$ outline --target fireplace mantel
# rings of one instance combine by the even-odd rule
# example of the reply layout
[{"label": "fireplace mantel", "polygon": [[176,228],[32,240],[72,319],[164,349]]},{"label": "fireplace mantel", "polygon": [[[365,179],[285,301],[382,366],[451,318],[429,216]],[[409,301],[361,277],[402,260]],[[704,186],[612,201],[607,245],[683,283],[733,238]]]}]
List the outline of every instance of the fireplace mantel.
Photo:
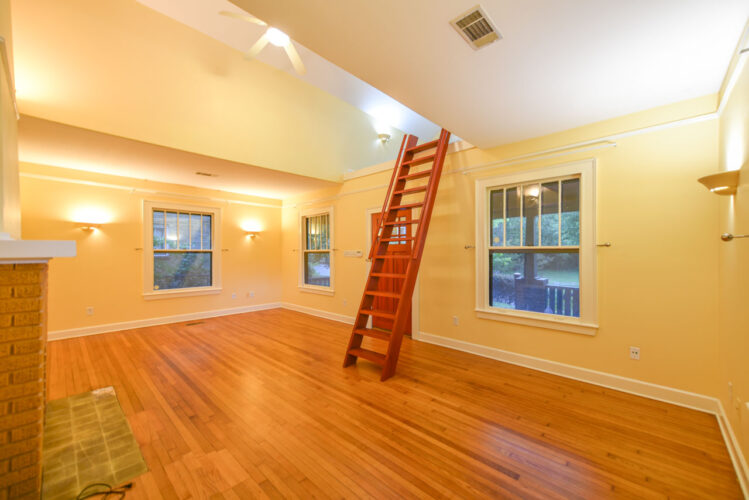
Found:
[{"label": "fireplace mantel", "polygon": [[0,264],[29,263],[34,263],[45,262],[53,258],[60,257],[74,257],[76,254],[76,241],[50,240],[14,240],[6,233],[0,233]]}]

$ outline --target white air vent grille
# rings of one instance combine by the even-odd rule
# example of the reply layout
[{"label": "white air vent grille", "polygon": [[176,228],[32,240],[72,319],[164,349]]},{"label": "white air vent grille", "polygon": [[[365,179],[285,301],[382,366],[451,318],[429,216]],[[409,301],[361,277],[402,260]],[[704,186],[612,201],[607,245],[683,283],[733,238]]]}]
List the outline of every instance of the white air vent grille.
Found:
[{"label": "white air vent grille", "polygon": [[452,21],[451,24],[473,49],[478,49],[502,38],[501,35],[486,14],[481,6],[477,5]]}]

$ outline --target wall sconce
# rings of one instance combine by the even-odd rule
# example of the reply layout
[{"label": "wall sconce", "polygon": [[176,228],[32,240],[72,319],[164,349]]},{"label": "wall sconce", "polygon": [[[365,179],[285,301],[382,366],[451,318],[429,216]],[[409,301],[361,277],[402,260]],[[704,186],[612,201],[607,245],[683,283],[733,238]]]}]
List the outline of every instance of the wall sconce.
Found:
[{"label": "wall sconce", "polygon": [[381,133],[379,134],[378,135],[378,139],[380,140],[383,145],[389,142],[391,138],[391,135],[386,133]]},{"label": "wall sconce", "polygon": [[102,224],[94,223],[87,223],[84,222],[76,224],[76,228],[77,227],[85,231],[93,231],[100,228]]},{"label": "wall sconce", "polygon": [[255,238],[257,236],[258,232],[259,231],[245,231],[246,235],[251,238]]},{"label": "wall sconce", "polygon": [[733,170],[709,175],[698,179],[698,181],[708,188],[713,193],[721,195],[732,195],[736,193],[739,182],[739,170]]},{"label": "wall sconce", "polygon": [[249,238],[254,238],[261,232],[262,228],[260,224],[256,221],[247,221],[243,222],[240,226],[241,228]]}]

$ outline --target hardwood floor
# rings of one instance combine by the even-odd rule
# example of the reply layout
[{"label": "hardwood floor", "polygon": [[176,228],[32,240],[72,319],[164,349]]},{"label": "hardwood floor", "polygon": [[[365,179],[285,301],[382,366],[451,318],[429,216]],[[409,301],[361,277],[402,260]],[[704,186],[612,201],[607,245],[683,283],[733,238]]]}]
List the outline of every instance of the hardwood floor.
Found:
[{"label": "hardwood floor", "polygon": [[422,497],[567,498],[741,498],[738,483],[715,418],[711,415],[423,343],[405,338],[397,375],[381,384],[379,367],[360,360],[356,367],[340,368],[351,326],[280,309],[52,342],[48,352],[48,397],[54,399],[113,384],[151,471],[137,479],[127,499],[324,497],[411,498]]}]

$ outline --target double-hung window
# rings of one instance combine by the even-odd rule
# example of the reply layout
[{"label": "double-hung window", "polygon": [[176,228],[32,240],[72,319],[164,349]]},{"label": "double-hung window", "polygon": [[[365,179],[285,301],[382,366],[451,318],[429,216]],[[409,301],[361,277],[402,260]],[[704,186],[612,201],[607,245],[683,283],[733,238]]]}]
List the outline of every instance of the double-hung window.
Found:
[{"label": "double-hung window", "polygon": [[332,291],[332,243],[333,239],[332,220],[332,208],[327,208],[323,210],[313,210],[304,212],[301,217],[300,274],[300,287],[307,289],[328,292]]},{"label": "double-hung window", "polygon": [[145,245],[146,273],[144,281],[144,294],[148,297],[189,293],[212,292],[220,290],[218,280],[218,262],[219,254],[217,247],[220,212],[217,208],[188,207],[154,202],[145,202]]},{"label": "double-hung window", "polygon": [[477,309],[482,313],[505,315],[502,319],[544,326],[554,323],[565,325],[561,329],[594,334],[596,310],[594,215],[594,165],[592,160],[565,165],[477,180],[477,241],[480,252],[477,264]]}]

